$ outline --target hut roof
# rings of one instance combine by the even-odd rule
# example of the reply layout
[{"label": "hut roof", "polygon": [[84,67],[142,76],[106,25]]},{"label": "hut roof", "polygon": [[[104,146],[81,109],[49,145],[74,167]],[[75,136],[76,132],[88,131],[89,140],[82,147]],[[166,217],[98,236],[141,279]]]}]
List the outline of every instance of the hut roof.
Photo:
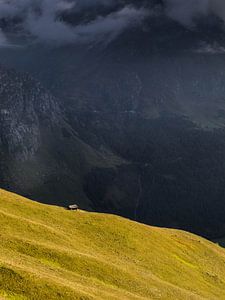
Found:
[{"label": "hut roof", "polygon": [[70,205],[67,207],[70,209],[78,209],[78,205],[74,204]]}]

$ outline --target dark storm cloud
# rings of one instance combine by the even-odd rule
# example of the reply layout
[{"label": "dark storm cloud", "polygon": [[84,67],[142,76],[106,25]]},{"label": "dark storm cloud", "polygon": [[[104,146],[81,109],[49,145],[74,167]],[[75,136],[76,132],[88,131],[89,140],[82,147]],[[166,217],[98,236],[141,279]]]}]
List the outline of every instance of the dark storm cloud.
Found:
[{"label": "dark storm cloud", "polygon": [[225,1],[223,0],[167,0],[165,1],[166,7],[166,12],[168,16],[179,22],[183,24],[183,25],[190,26],[194,25],[195,19],[200,16],[204,16],[206,17],[211,14],[215,14],[216,15],[224,21],[225,21]]},{"label": "dark storm cloud", "polygon": [[[7,18],[20,17],[22,21],[22,29],[31,35],[43,41],[61,43],[82,42],[108,38],[110,39],[116,36],[129,26],[132,26],[144,19],[148,13],[144,8],[137,8],[131,5],[125,5],[116,10],[110,11],[104,16],[97,14],[94,19],[77,24],[73,26],[63,21],[59,16],[63,13],[72,11],[75,12],[81,12],[85,9],[91,9],[96,6],[113,7],[115,1],[105,0],[79,0],[75,1],[63,0],[5,0],[0,0],[0,18]],[[1,31],[0,39],[0,43],[5,43],[6,38]]]},{"label": "dark storm cloud", "polygon": [[[0,0],[0,19],[4,18],[11,19],[15,17],[19,17],[20,23],[20,33],[23,32],[40,41],[63,43],[72,43],[109,40],[114,38],[129,27],[139,24],[148,17],[154,14],[154,7],[149,5],[153,0],[132,1],[124,0]],[[163,14],[186,26],[194,26],[195,20],[198,16],[207,16],[211,14],[215,14],[220,18],[225,21],[225,0],[165,0],[160,2],[162,15]],[[79,23],[69,23],[60,17],[62,14],[71,13],[84,13],[85,17]],[[2,29],[0,32],[0,45],[8,45],[7,38]],[[95,9],[95,15],[90,19],[86,18],[86,12],[90,12]],[[108,11],[102,15],[100,8],[104,8]],[[154,0],[155,4],[158,1]]]}]

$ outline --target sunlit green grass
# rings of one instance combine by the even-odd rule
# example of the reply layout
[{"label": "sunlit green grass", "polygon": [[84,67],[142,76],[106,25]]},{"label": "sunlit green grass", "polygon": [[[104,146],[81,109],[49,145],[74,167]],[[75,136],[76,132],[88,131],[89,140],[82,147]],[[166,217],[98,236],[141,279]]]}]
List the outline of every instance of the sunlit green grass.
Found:
[{"label": "sunlit green grass", "polygon": [[225,299],[225,250],[216,245],[196,236],[180,231],[156,228],[139,224],[116,216],[79,211],[73,212],[57,207],[43,205],[4,191],[0,189],[0,299],[125,299]]}]

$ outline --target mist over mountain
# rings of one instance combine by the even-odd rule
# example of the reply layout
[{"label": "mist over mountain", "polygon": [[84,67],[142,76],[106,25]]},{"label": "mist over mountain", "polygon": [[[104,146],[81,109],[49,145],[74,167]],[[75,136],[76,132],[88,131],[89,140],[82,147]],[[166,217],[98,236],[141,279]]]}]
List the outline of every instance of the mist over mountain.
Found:
[{"label": "mist over mountain", "polygon": [[[197,23],[202,22],[210,23],[210,17],[215,16],[221,24],[224,28],[225,12],[225,6],[223,0],[194,0],[190,1],[178,0],[144,0],[140,1],[130,0],[113,0],[109,1],[99,0],[92,1],[70,0],[45,0],[37,1],[33,0],[9,1],[3,0],[0,4],[0,18],[2,21],[1,44],[5,45],[5,40],[7,37],[8,22],[12,25],[11,30],[19,35],[29,35],[33,38],[42,42],[63,44],[74,43],[88,43],[96,41],[107,42],[115,38],[120,34],[130,28],[144,26],[157,16],[164,19],[168,18],[173,20],[192,30],[196,30]],[[152,35],[149,35],[150,40]]]},{"label": "mist over mountain", "polygon": [[1,80],[0,92],[1,124],[0,134],[1,140],[1,186],[38,200],[63,205],[74,202],[87,209],[118,214],[149,224],[186,229],[209,237],[216,237],[225,235],[224,213],[225,181],[225,59],[224,1],[145,0],[141,1],[118,0],[106,1],[0,1],[0,62],[4,67],[0,68]]}]

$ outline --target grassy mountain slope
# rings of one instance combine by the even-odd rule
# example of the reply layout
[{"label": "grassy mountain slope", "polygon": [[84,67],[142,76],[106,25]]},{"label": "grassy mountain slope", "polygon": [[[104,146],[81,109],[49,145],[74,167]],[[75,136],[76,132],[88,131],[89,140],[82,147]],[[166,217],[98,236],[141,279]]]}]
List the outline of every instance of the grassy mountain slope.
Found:
[{"label": "grassy mountain slope", "polygon": [[71,212],[62,208],[49,206],[30,201],[14,194],[0,190],[0,299],[144,299],[225,299],[225,250],[201,238],[185,232],[174,230],[155,228],[143,225],[115,216],[81,211],[77,212]]}]

